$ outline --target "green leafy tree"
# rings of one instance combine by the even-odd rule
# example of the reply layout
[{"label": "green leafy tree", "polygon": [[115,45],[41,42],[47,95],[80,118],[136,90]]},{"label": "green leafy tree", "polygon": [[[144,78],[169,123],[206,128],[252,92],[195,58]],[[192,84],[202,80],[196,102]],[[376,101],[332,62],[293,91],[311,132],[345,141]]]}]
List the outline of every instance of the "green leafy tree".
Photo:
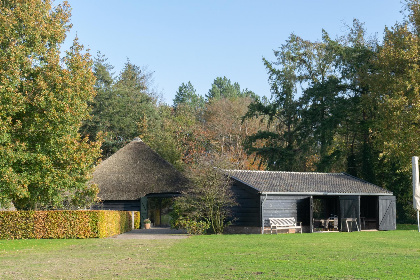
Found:
[{"label": "green leafy tree", "polygon": [[376,73],[376,67],[374,64],[377,55],[378,43],[376,37],[367,37],[364,25],[355,19],[347,35],[335,41],[330,40],[329,44],[336,54],[336,66],[340,74],[340,80],[342,85],[346,87],[345,97],[345,119],[342,119],[339,130],[339,136],[336,140],[339,150],[343,153],[342,162],[337,164],[339,166],[348,173],[355,176],[360,177],[372,183],[377,183],[376,179],[375,170],[378,164],[377,160],[379,153],[374,143],[373,125],[377,115],[376,105],[371,98],[371,88],[369,80],[372,73]]},{"label": "green leafy tree", "polygon": [[[303,67],[299,62],[305,59],[304,55],[313,55],[310,48],[311,44],[292,34],[288,41],[279,50],[274,52],[277,61],[271,62],[265,59],[263,61],[269,75],[269,82],[271,86],[272,102],[263,102],[258,100],[249,106],[249,110],[245,117],[248,118],[264,116],[268,119],[268,125],[266,130],[261,130],[254,134],[247,137],[245,144],[246,149],[250,153],[254,152],[265,160],[269,169],[294,171],[305,170],[304,163],[303,152],[298,145],[299,135],[297,129],[300,123],[299,112],[298,114],[297,87],[299,82],[305,79],[304,74],[300,75],[299,71]],[[310,64],[313,61],[308,58]],[[257,144],[262,142],[262,146]]]},{"label": "green leafy tree", "polygon": [[[246,117],[265,115],[269,118],[270,124],[268,128],[248,137],[246,145],[249,152],[255,152],[263,157],[271,169],[298,171],[338,172],[348,170],[354,175],[362,175],[366,179],[372,179],[372,154],[372,142],[369,134],[372,116],[364,96],[368,95],[367,75],[373,71],[371,60],[374,56],[374,46],[364,41],[364,31],[361,24],[356,20],[347,39],[331,40],[324,30],[321,42],[310,42],[292,34],[289,39],[275,54],[277,60],[273,62],[264,61],[269,74],[273,101],[264,104],[260,101],[251,105]],[[262,146],[254,147],[258,141],[263,142]]]},{"label": "green leafy tree", "polygon": [[3,1],[0,7],[0,80],[0,204],[13,203],[17,209],[41,209],[84,206],[88,205],[96,198],[97,188],[87,184],[93,165],[100,154],[100,142],[89,142],[87,138],[82,139],[78,132],[83,120],[88,117],[88,101],[92,100],[94,93],[93,87],[95,79],[91,70],[92,63],[89,54],[83,53],[83,49],[76,39],[64,58],[60,60],[60,48],[70,27],[70,6],[66,3],[52,7],[50,1]]},{"label": "green leafy tree", "polygon": [[174,220],[173,223],[175,226],[185,228],[194,234],[194,229],[199,228],[198,233],[205,232],[208,227],[210,233],[218,234],[223,233],[225,226],[229,223],[230,219],[231,207],[235,205],[235,201],[231,190],[230,179],[221,173],[216,167],[223,165],[223,160],[210,160],[206,158],[197,165],[192,167],[188,173],[190,184],[184,195],[176,199],[175,206]]},{"label": "green leafy tree", "polygon": [[380,163],[378,167],[379,172],[378,181],[397,195],[397,206],[398,220],[406,222],[415,220],[415,216],[412,206],[411,165],[410,159],[414,155],[420,154],[420,143],[419,139],[420,127],[420,50],[420,5],[418,1],[407,1],[408,18],[402,23],[398,23],[391,28],[385,30],[385,35],[383,43],[380,47],[375,62],[376,70],[370,78],[371,91],[370,102],[375,105],[377,114],[373,129],[375,145],[380,152],[379,157]]}]

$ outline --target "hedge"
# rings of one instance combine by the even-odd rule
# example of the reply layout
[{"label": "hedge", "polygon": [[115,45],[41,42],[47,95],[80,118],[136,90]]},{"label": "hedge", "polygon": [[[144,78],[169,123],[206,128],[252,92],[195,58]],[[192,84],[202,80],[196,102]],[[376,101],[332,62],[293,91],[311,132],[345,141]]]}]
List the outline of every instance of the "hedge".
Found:
[{"label": "hedge", "polygon": [[[85,210],[81,211],[0,211],[0,239],[45,239],[52,238],[56,239],[75,238],[103,238],[123,233],[132,230],[132,219],[131,212],[125,211]],[[135,211],[135,227],[138,228],[140,223],[140,213]]]}]

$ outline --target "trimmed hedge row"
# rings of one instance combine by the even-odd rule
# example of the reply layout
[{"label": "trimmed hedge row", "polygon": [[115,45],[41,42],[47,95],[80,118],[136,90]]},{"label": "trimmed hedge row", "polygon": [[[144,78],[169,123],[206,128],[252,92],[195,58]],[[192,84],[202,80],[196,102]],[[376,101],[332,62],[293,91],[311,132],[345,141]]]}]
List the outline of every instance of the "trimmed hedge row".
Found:
[{"label": "trimmed hedge row", "polygon": [[[103,238],[123,233],[132,230],[132,217],[131,212],[125,211],[86,210],[81,211],[0,211],[0,239],[45,239],[52,238],[56,239],[75,238]],[[135,211],[135,226],[140,224],[140,213]]]},{"label": "trimmed hedge row", "polygon": [[139,229],[140,227],[140,212],[136,211],[135,213],[134,211],[134,227],[135,229]]}]

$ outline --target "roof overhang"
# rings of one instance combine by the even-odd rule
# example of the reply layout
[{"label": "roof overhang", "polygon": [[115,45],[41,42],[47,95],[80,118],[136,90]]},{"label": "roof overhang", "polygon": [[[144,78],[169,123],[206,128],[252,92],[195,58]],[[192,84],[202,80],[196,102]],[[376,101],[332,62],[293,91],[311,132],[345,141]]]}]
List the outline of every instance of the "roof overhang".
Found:
[{"label": "roof overhang", "polygon": [[145,195],[146,197],[151,198],[168,198],[177,197],[183,195],[179,192],[171,192],[169,193],[150,193]]},{"label": "roof overhang", "polygon": [[339,193],[319,192],[260,192],[260,194],[267,195],[292,195],[321,196],[393,196],[393,193]]}]

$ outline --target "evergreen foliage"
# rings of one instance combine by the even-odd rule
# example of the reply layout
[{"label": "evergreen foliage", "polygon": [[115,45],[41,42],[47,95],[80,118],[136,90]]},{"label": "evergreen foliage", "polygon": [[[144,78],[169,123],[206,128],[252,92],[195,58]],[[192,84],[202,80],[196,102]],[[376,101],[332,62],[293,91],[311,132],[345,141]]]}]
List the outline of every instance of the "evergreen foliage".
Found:
[{"label": "evergreen foliage", "polygon": [[347,36],[332,40],[324,30],[322,41],[313,42],[307,41],[293,34],[279,50],[274,51],[277,61],[271,62],[263,60],[269,74],[272,97],[271,102],[264,104],[258,100],[250,105],[246,118],[258,116],[267,116],[269,123],[266,129],[247,137],[245,147],[249,153],[253,152],[260,156],[271,170],[332,172],[346,172],[393,191],[397,198],[399,222],[414,221],[414,212],[411,206],[411,157],[419,152],[420,78],[418,69],[420,6],[417,0],[407,1],[406,7],[409,13],[405,22],[396,24],[393,28],[385,30],[384,42],[380,44],[374,39],[368,39],[363,24],[355,20],[350,28]]}]

